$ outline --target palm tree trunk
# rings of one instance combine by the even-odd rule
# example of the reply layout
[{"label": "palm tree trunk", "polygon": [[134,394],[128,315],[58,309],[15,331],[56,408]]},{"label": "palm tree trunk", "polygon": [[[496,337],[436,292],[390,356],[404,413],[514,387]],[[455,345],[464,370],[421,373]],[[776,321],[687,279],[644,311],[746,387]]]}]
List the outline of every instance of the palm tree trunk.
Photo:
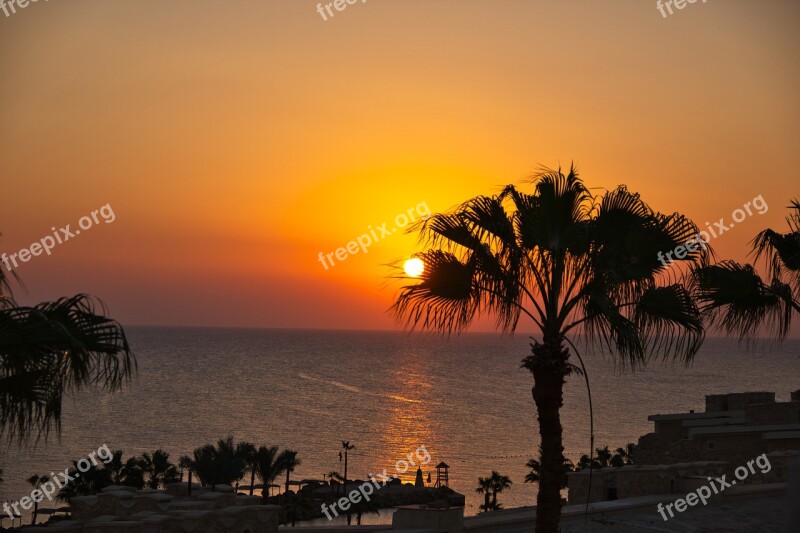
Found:
[{"label": "palm tree trunk", "polygon": [[38,502],[34,501],[34,512],[33,512],[31,525],[35,525],[36,523],[37,518],[38,514]]},{"label": "palm tree trunk", "polygon": [[255,480],[255,469],[251,469],[251,480],[249,494],[251,496],[253,496]]},{"label": "palm tree trunk", "polygon": [[541,442],[541,453],[540,462],[541,468],[537,504],[536,533],[558,533],[560,529],[561,506],[562,506],[560,489],[563,472],[563,451],[562,428],[560,417],[560,410],[563,404],[563,387],[569,368],[566,363],[569,353],[559,342],[547,342],[536,345],[533,350],[534,356],[528,367],[532,371],[534,378],[533,396],[537,409]]},{"label": "palm tree trunk", "polygon": [[348,465],[348,451],[349,450],[345,449],[345,456],[344,475],[344,479],[343,483],[344,483],[343,489],[345,494],[347,493],[347,487]]}]

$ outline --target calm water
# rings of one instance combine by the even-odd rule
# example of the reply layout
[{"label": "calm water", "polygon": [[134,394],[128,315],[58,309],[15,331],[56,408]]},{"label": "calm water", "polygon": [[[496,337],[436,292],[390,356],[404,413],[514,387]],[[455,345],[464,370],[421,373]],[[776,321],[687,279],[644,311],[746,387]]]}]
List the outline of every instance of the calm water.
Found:
[{"label": "calm water", "polygon": [[[9,448],[0,456],[5,482],[0,488],[2,499],[17,500],[31,491],[24,478],[61,470],[104,443],[129,455],[164,448],[176,459],[196,447],[232,433],[236,439],[297,449],[303,462],[292,478],[319,478],[333,470],[343,471],[338,455],[341,440],[349,440],[358,447],[351,453],[348,478],[364,478],[368,472],[394,472],[395,462],[424,445],[434,457],[425,474],[442,460],[450,464],[451,487],[467,496],[467,514],[475,514],[481,498],[474,492],[478,477],[496,470],[513,478],[513,487],[499,497],[505,508],[533,504],[537,486],[523,483],[526,461],[537,453],[538,443],[530,375],[518,365],[529,352],[526,336],[510,339],[487,334],[471,334],[451,339],[387,332],[354,332],[275,330],[130,328],[128,333],[139,360],[139,377],[123,391],[113,395],[82,393],[65,404],[62,438],[21,451]],[[790,390],[800,389],[800,341],[788,341],[779,349],[745,353],[733,342],[710,339],[691,368],[655,365],[634,374],[616,369],[612,361],[596,354],[585,357],[594,393],[596,445],[622,446],[651,430],[648,414],[704,409],[704,394],[754,390],[776,391],[779,400],[788,400]],[[566,454],[574,460],[587,451],[589,435],[586,392],[582,378],[573,377],[567,384],[563,415]],[[414,471],[403,477],[412,482]]]}]

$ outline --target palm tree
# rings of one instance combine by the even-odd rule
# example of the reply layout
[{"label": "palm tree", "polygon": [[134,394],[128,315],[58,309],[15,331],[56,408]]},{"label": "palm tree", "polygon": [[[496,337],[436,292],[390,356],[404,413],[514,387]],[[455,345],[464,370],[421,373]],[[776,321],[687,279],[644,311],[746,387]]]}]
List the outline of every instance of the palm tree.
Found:
[{"label": "palm tree", "polygon": [[187,493],[191,497],[192,489],[192,472],[194,464],[192,457],[186,455],[182,455],[179,459],[178,465],[180,469],[180,477],[181,483],[183,480],[183,472],[185,469],[188,473]]},{"label": "palm tree", "polygon": [[262,485],[262,498],[266,501],[269,496],[269,487],[274,484],[276,479],[280,476],[283,471],[283,467],[278,461],[278,448],[274,446],[268,447],[264,446],[260,446],[256,452],[255,460],[256,464],[256,471]]},{"label": "palm tree", "polygon": [[484,495],[484,503],[480,507],[481,511],[487,512],[491,509],[490,498],[493,487],[491,477],[478,477],[478,486],[476,489],[476,493]]},{"label": "palm tree", "polygon": [[245,465],[245,472],[250,471],[250,484],[249,495],[252,496],[253,494],[255,482],[255,478],[257,471],[257,463],[256,458],[257,450],[254,444],[244,441],[237,443],[236,452],[242,459]]},{"label": "palm tree", "polygon": [[141,489],[145,486],[145,471],[142,459],[134,457],[129,458],[124,463],[122,459],[123,450],[117,450],[112,453],[111,458],[108,463],[104,463],[101,469],[108,473],[110,484],[114,485],[129,486]]},{"label": "palm tree", "polygon": [[606,447],[596,449],[596,458],[599,463],[601,468],[606,467],[610,465],[610,461],[612,457],[612,454],[608,446],[604,446]]},{"label": "palm tree", "polygon": [[60,501],[69,502],[73,497],[80,496],[87,496],[96,494],[104,488],[115,484],[112,478],[113,472],[108,468],[91,465],[87,471],[79,472],[77,460],[72,460],[72,466],[69,472],[73,479],[59,490],[57,498]]},{"label": "palm tree", "polygon": [[290,474],[293,472],[296,467],[301,465],[302,461],[297,456],[297,451],[286,449],[281,452],[276,461],[283,472],[284,470],[286,474],[285,495],[289,493]]},{"label": "palm tree", "polygon": [[192,465],[194,471],[204,486],[211,486],[213,493],[217,484],[223,484],[232,485],[234,481],[242,478],[245,470],[245,462],[237,453],[233,437],[229,437],[219,440],[216,446],[208,444],[195,450]]},{"label": "palm tree", "polygon": [[583,454],[579,459],[578,463],[574,471],[579,471],[587,469],[598,469],[603,467],[596,459],[588,457],[590,455]]},{"label": "palm tree", "polygon": [[490,479],[492,490],[492,504],[495,509],[499,508],[497,501],[497,494],[506,489],[510,489],[512,482],[508,476],[500,475],[497,471],[493,471]]},{"label": "palm tree", "polygon": [[[531,459],[525,464],[531,471],[526,476],[524,482],[527,483],[539,482],[540,478],[541,467],[539,462],[535,459]],[[563,471],[564,475],[562,476],[561,487],[559,488],[563,489],[567,487],[567,478],[566,474],[573,471],[575,468],[573,462],[569,459],[565,457],[564,460]]]},{"label": "palm tree", "polygon": [[39,304],[34,307],[18,306],[12,298],[7,282],[0,267],[0,432],[10,440],[23,441],[32,435],[47,436],[52,429],[60,432],[62,397],[87,386],[112,391],[119,390],[136,371],[136,362],[122,328],[117,322],[106,316],[104,307],[84,294]]},{"label": "palm tree", "polygon": [[611,458],[609,464],[614,467],[621,467],[627,464],[631,464],[631,460],[630,456],[625,449],[620,447],[616,449],[614,454]]},{"label": "palm tree", "polygon": [[169,461],[169,453],[159,449],[152,454],[144,453],[139,461],[142,471],[148,475],[147,486],[152,489],[157,489],[176,482],[179,479],[178,468]]},{"label": "palm tree", "polygon": [[709,318],[712,324],[721,328],[726,334],[738,336],[740,340],[754,338],[762,331],[766,331],[772,338],[783,339],[788,334],[793,314],[800,313],[800,201],[794,199],[788,208],[790,212],[786,219],[790,230],[783,233],[771,229],[762,230],[752,241],[751,252],[756,263],[762,262],[766,268],[766,280],[760,276],[753,265],[727,261],[697,269],[695,273],[695,285],[697,297],[705,317]]},{"label": "palm tree", "polygon": [[[33,475],[27,479],[27,482],[33,486],[34,490],[39,490],[43,484],[50,480],[49,476]],[[39,499],[34,498],[34,508],[31,525],[35,525],[38,515],[38,507]]]},{"label": "palm tree", "polygon": [[[522,366],[533,374],[532,394],[537,409],[541,442],[541,477],[537,499],[537,532],[557,532],[560,522],[563,445],[560,415],[565,379],[578,368],[570,362],[571,349],[581,358],[569,336],[581,332],[588,345],[608,348],[624,365],[639,366],[655,355],[690,362],[705,338],[701,318],[684,278],[676,276],[658,257],[660,251],[673,250],[698,234],[696,226],[680,214],[664,215],[653,210],[636,194],[623,187],[593,197],[572,167],[567,175],[547,169],[534,178],[532,195],[508,185],[499,195],[475,197],[449,213],[433,215],[413,226],[428,249],[415,255],[426,265],[423,273],[415,282],[402,288],[390,311],[409,329],[418,328],[447,334],[465,331],[479,315],[494,315],[498,330],[513,334],[523,316],[539,331]],[[700,263],[709,253],[702,247],[695,247],[678,260],[691,267]]]},{"label": "palm tree", "polygon": [[[350,444],[350,441],[342,441],[342,447],[344,454],[344,482],[343,489],[346,494],[347,490],[348,464],[348,452],[353,449],[355,449],[355,446]],[[340,451],[340,462],[342,457],[342,453]]]}]

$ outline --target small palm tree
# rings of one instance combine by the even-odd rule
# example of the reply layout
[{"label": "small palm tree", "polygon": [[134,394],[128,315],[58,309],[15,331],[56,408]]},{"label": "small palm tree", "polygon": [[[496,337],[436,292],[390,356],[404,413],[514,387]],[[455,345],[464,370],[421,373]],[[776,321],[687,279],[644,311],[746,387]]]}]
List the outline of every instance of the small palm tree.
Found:
[{"label": "small palm tree", "polygon": [[286,474],[285,494],[289,494],[290,475],[296,467],[301,465],[302,461],[297,457],[298,451],[287,449],[281,452],[276,461],[280,467]]},{"label": "small palm tree", "polygon": [[245,469],[245,461],[237,452],[233,436],[218,441],[216,446],[208,444],[195,450],[192,463],[194,471],[204,486],[211,486],[213,492],[217,484],[233,485],[235,481],[243,477]]},{"label": "small palm tree", "polygon": [[168,485],[177,481],[179,476],[177,467],[169,461],[169,453],[159,449],[152,454],[146,453],[142,454],[140,461],[142,472],[148,475],[147,486],[152,489],[157,489]]},{"label": "small palm tree", "polygon": [[184,455],[179,458],[178,466],[180,470],[180,477],[181,483],[183,480],[183,473],[185,470],[188,474],[187,487],[187,494],[191,497],[192,487],[192,470],[194,465],[192,457]]},{"label": "small palm tree", "polygon": [[[525,465],[531,470],[526,476],[524,482],[527,483],[539,482],[541,475],[541,467],[539,462],[535,459],[530,459]],[[562,478],[561,487],[563,489],[567,487],[567,478],[566,474],[573,471],[575,468],[573,462],[569,459],[565,457],[563,470],[564,474]]]},{"label": "small palm tree", "polygon": [[478,479],[478,486],[476,489],[476,493],[483,494],[484,498],[484,503],[479,507],[483,512],[487,512],[491,510],[490,498],[493,486],[492,483],[491,476],[486,478],[480,477]]},{"label": "small palm tree", "polygon": [[[355,449],[355,446],[350,444],[350,441],[342,441],[342,446],[344,457],[344,490],[346,493],[347,489],[348,467],[348,452],[353,449]],[[340,462],[342,457],[342,452],[340,452]]]},{"label": "small palm tree", "polygon": [[606,467],[610,465],[610,461],[612,457],[612,454],[608,446],[604,446],[606,447],[596,449],[596,457],[599,464],[601,468]]},{"label": "small palm tree", "polygon": [[[33,486],[34,490],[39,490],[43,484],[50,480],[49,476],[43,475],[45,476],[33,475],[27,479],[27,482]],[[31,525],[35,525],[38,515],[38,506],[39,500],[34,498],[34,510],[32,516],[32,520]]]},{"label": "small palm tree", "polygon": [[510,489],[512,482],[508,476],[501,475],[497,472],[493,471],[490,479],[492,490],[492,504],[496,510],[498,508],[497,495],[506,489]]},{"label": "small palm tree", "polygon": [[256,471],[262,485],[262,498],[266,501],[269,496],[269,487],[274,484],[276,479],[283,473],[283,466],[277,460],[279,452],[277,447],[273,446],[269,447],[264,446],[260,446],[256,452],[255,460],[256,466]]},{"label": "small palm tree", "polygon": [[625,449],[620,447],[615,450],[615,452],[610,461],[610,465],[614,467],[621,467],[632,463],[631,459],[628,453]]},{"label": "small palm tree", "polygon": [[70,475],[74,478],[59,490],[57,498],[60,501],[69,502],[73,497],[82,496],[88,496],[96,494],[104,488],[114,484],[112,477],[112,471],[108,468],[91,465],[87,471],[79,472],[77,460],[73,460],[70,470]]},{"label": "small palm tree", "polygon": [[[464,332],[478,316],[491,315],[496,319],[496,328],[506,333],[515,333],[522,317],[536,329],[538,337],[531,343],[531,353],[522,363],[531,373],[541,441],[541,476],[537,498],[536,531],[546,533],[559,531],[562,501],[559,489],[563,475],[563,430],[560,417],[565,380],[578,368],[568,360],[576,349],[570,336],[580,332],[589,345],[605,347],[623,363],[632,366],[644,365],[653,355],[689,363],[698,351],[704,337],[703,323],[686,279],[673,275],[658,253],[675,249],[696,236],[699,229],[681,214],[661,215],[624,186],[597,196],[591,194],[573,167],[566,175],[559,171],[545,170],[534,178],[532,195],[508,185],[499,195],[475,197],[449,213],[432,215],[412,228],[428,248],[415,255],[424,262],[424,273],[402,288],[390,311],[410,330],[416,327],[445,334]],[[703,247],[695,247],[678,260],[691,267],[703,262],[709,253]]]},{"label": "small palm tree", "polygon": [[257,463],[256,459],[257,449],[254,444],[244,441],[237,443],[236,451],[237,455],[244,461],[245,469],[245,473],[250,471],[250,484],[249,495],[252,496],[253,494],[255,482],[255,478],[257,471]]}]

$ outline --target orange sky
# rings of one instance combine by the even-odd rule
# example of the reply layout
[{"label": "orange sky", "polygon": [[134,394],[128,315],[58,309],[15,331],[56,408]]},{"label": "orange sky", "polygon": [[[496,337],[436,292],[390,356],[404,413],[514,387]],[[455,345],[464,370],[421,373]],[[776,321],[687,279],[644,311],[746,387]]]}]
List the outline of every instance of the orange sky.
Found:
[{"label": "orange sky", "polygon": [[2,197],[0,252],[13,252],[108,203],[117,215],[113,224],[101,224],[17,269],[30,291],[19,298],[27,303],[85,291],[103,299],[124,324],[361,328],[393,328],[385,313],[395,289],[383,264],[414,252],[414,238],[396,232],[326,271],[317,259],[363,234],[424,201],[434,212],[522,179],[541,165],[577,164],[589,186],[610,188],[624,182],[662,212],[682,211],[701,225],[724,216],[760,194],[770,207],[765,215],[750,217],[712,244],[722,257],[744,260],[748,241],[763,227],[785,228],[783,208],[798,191],[800,120],[800,48],[797,33],[800,5],[791,1],[713,1],[694,3],[664,19],[651,1],[553,1],[377,0],[351,5],[325,22],[316,11],[317,2],[301,0],[220,1],[192,0],[150,1],[72,0],[34,3],[6,18],[0,11],[0,169]]}]

